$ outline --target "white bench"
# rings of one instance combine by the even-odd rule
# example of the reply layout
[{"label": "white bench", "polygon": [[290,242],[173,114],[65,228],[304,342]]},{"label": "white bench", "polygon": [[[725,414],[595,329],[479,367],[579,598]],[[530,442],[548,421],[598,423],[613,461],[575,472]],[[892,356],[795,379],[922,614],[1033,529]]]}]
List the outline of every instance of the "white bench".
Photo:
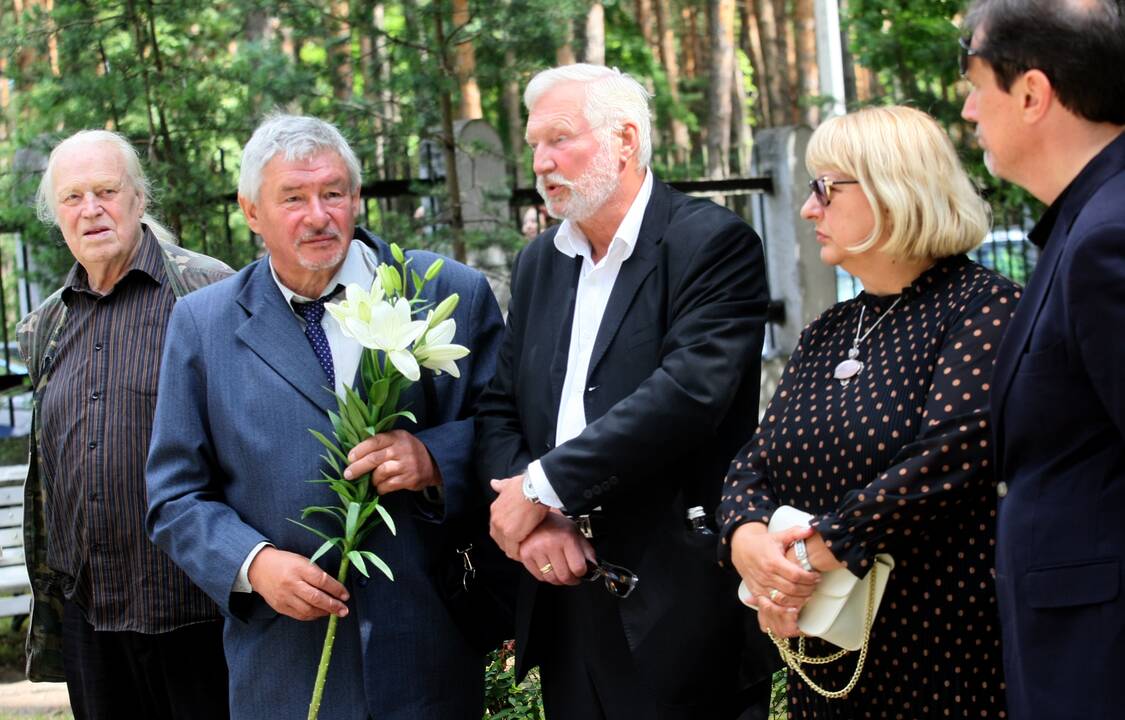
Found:
[{"label": "white bench", "polygon": [[26,465],[0,467],[0,617],[5,617],[29,614],[31,599],[29,578],[24,562],[23,533],[23,485],[27,471]]}]

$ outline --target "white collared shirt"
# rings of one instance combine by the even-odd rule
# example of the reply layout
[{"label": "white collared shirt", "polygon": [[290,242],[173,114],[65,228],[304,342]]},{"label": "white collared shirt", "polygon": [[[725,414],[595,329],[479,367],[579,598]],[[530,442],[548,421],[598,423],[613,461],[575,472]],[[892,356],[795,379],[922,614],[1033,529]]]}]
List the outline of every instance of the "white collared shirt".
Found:
[{"label": "white collared shirt", "polygon": [[[358,370],[363,348],[357,341],[344,335],[335,319],[326,311],[321,321],[332,354],[335,378],[335,393],[342,393],[345,385],[352,385]],[[370,288],[375,276],[369,269],[378,265],[378,259],[373,250],[359,241],[352,239],[343,262],[333,277],[324,288],[324,294],[329,294],[339,285],[356,284],[366,290]],[[304,329],[306,321],[293,309],[293,302],[309,302],[317,299],[301,296],[285,286],[277,274],[271,258],[269,262],[271,274],[289,307]],[[343,296],[339,294],[335,300],[344,300]]]},{"label": "white collared shirt", "polygon": [[[335,376],[335,393],[343,393],[344,383],[351,384],[358,370],[363,348],[357,341],[344,335],[333,317],[326,312],[321,321],[331,351]],[[332,292],[337,285],[357,284],[368,290],[375,279],[370,269],[378,265],[378,259],[373,250],[358,240],[352,239],[343,263],[324,289],[326,294]],[[261,542],[253,548],[244,561],[232,587],[232,592],[249,593],[253,590],[248,577],[249,567],[259,552],[271,543]],[[300,322],[303,330],[305,321],[293,308],[293,302],[308,302],[315,300],[297,294],[286,286],[278,276],[270,257],[269,264],[271,274],[287,305]]]},{"label": "white collared shirt", "polygon": [[[653,187],[653,174],[648,169],[641,187],[617,229],[604,256],[597,263],[593,261],[590,243],[576,223],[564,219],[554,238],[555,249],[571,258],[581,256],[583,260],[576,292],[567,365],[557,418],[555,442],[556,447],[579,435],[586,427],[584,400],[592,352],[611,293],[622,266],[633,253]],[[563,504],[550,483],[540,463],[537,459],[529,465],[527,472],[534,491],[542,504],[561,509]]]}]

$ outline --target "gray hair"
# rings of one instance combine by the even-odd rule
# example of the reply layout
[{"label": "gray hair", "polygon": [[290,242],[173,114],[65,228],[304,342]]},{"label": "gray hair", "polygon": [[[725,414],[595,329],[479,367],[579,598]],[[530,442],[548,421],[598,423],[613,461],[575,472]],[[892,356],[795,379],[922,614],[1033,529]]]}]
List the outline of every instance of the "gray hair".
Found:
[{"label": "gray hair", "polygon": [[362,179],[359,161],[344,137],[334,125],[314,117],[274,114],[269,116],[260,124],[244,147],[240,169],[238,193],[253,202],[258,203],[265,166],[276,156],[280,154],[288,161],[304,159],[320,151],[329,150],[336,152],[343,160],[348,168],[351,190],[355,191],[361,187]]},{"label": "gray hair", "polygon": [[139,156],[134,146],[123,136],[115,132],[100,129],[79,131],[62,141],[53,148],[42,176],[36,194],[36,211],[38,219],[47,225],[57,225],[58,204],[54,176],[54,172],[58,158],[64,151],[79,147],[93,145],[108,145],[117,151],[125,168],[125,180],[141,198],[142,205],[145,209],[140,222],[148,227],[161,242],[177,243],[175,235],[146,211],[152,196],[151,185],[142,168]]},{"label": "gray hair", "polygon": [[542,71],[532,78],[524,92],[524,103],[529,112],[543,95],[560,84],[571,82],[584,83],[586,92],[583,113],[585,118],[592,127],[606,126],[611,132],[620,132],[627,122],[637,126],[639,145],[637,156],[638,168],[644,168],[649,165],[652,153],[651,128],[650,94],[637,80],[617,68],[581,63],[556,67]]}]

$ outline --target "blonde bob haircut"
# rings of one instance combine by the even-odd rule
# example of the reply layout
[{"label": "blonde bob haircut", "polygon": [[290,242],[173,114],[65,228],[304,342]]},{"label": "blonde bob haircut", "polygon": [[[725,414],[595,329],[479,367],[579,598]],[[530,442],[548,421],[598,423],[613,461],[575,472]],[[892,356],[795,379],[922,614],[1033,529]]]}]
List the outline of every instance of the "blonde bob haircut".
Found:
[{"label": "blonde bob haircut", "polygon": [[894,257],[905,259],[936,259],[964,253],[980,245],[989,228],[990,211],[961,165],[952,142],[932,117],[918,110],[904,106],[869,107],[847,115],[834,117],[821,124],[811,136],[806,154],[806,165],[811,173],[835,171],[857,180],[872,209],[876,223],[869,237],[849,251],[858,254],[875,247],[881,238],[887,238],[881,250]]}]

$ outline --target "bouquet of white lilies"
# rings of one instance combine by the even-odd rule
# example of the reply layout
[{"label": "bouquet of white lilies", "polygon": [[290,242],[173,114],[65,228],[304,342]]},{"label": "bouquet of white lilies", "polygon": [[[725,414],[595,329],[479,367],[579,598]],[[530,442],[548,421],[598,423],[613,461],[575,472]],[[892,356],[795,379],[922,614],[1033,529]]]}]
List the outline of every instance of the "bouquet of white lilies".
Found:
[{"label": "bouquet of white lilies", "polygon": [[[420,380],[422,367],[460,377],[456,362],[470,353],[466,347],[452,343],[457,327],[451,316],[459,301],[458,294],[451,294],[434,307],[428,307],[421,290],[440,273],[444,261],[436,260],[421,277],[413,270],[400,247],[390,245],[396,265],[379,264],[375,281],[368,291],[353,283],[346,288],[346,300],[325,306],[345,334],[363,345],[360,368],[363,393],[345,385],[343,394],[337,396],[338,412],[329,411],[335,442],[315,430],[309,430],[328,450],[322,457],[333,471],[312,482],[325,483],[340,497],[339,506],[314,506],[303,509],[302,520],[317,513],[333,517],[345,533],[335,538],[306,524],[293,521],[325,540],[311,558],[312,563],[333,548],[343,555],[336,580],[344,584],[351,564],[366,577],[368,562],[393,581],[393,570],[373,552],[359,549],[364,539],[382,522],[393,535],[396,529],[390,513],[382,507],[367,475],[349,481],[342,476],[349,452],[364,439],[390,429],[400,419],[417,422],[410,410],[398,408],[401,394],[412,383]],[[330,615],[308,715],[309,720],[318,716],[339,617]],[[426,319],[414,319],[424,311]]]}]

